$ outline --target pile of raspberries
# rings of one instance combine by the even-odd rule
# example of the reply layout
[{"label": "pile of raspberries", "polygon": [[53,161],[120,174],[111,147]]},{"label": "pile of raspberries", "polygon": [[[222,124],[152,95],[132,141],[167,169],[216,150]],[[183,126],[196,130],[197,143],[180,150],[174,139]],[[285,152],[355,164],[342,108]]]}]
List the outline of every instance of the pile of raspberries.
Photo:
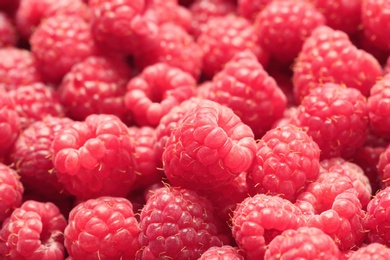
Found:
[{"label": "pile of raspberries", "polygon": [[0,259],[55,260],[147,260],[151,259],[196,260],[322,259],[329,260],[390,259],[390,1],[384,0],[15,0],[0,0]]}]

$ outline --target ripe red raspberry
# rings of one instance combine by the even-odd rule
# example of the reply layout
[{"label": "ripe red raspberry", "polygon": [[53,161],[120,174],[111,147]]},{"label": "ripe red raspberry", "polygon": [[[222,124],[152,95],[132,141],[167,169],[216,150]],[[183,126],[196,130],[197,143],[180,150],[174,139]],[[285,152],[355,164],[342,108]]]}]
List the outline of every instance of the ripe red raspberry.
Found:
[{"label": "ripe red raspberry", "polygon": [[267,246],[274,238],[285,230],[290,229],[296,229],[305,225],[305,220],[301,211],[293,204],[289,201],[280,197],[261,194],[256,194],[255,196],[246,198],[244,201],[239,204],[233,213],[232,220],[232,233],[240,249],[243,250],[247,260],[258,259],[263,259]]},{"label": "ripe red raspberry", "polygon": [[346,85],[349,88],[355,88],[361,91],[363,95],[368,96],[371,88],[382,74],[382,68],[376,59],[370,54],[365,51],[359,49],[351,42],[346,33],[338,30],[334,30],[327,26],[318,26],[312,33],[310,37],[306,39],[294,65],[293,72],[294,93],[298,103],[313,89],[324,83],[329,82]]},{"label": "ripe red raspberry", "polygon": [[102,56],[91,56],[74,65],[68,73],[64,77],[58,89],[60,100],[66,109],[66,114],[73,119],[78,120],[84,120],[88,115],[95,114],[112,114],[117,116],[125,122],[129,121],[126,108],[124,104],[124,97],[126,90],[126,85],[131,76],[131,70],[128,65],[124,60]]},{"label": "ripe red raspberry", "polygon": [[203,73],[207,78],[211,78],[224,67],[225,64],[237,53],[246,50],[252,51],[262,65],[266,65],[268,61],[269,55],[260,44],[260,39],[255,31],[255,27],[248,21],[245,18],[234,15],[226,15],[228,16],[215,17],[211,19],[205,24],[204,29],[197,39],[197,43],[201,48],[203,52]]},{"label": "ripe red raspberry", "polygon": [[68,15],[76,15],[85,19],[87,19],[88,15],[87,5],[81,0],[37,0],[33,1],[25,0],[20,0],[20,3],[16,12],[15,16],[15,20],[16,26],[21,37],[25,39],[29,39],[32,34],[39,25],[43,20],[55,15],[59,14]]},{"label": "ripe red raspberry", "polygon": [[38,64],[35,58],[31,52],[27,50],[14,47],[5,47],[0,49],[0,84],[4,86],[8,90],[16,89],[21,86],[41,82],[42,78],[41,74],[39,70]]},{"label": "ripe red raspberry", "polygon": [[91,199],[81,203],[71,210],[68,222],[64,232],[65,242],[64,244],[70,256],[76,259],[134,259],[136,253],[139,248],[138,236],[140,232],[137,220],[134,216],[132,204],[126,198],[108,197],[100,197],[96,199]]},{"label": "ripe red raspberry", "polygon": [[137,259],[153,259],[157,258],[172,259],[197,259],[208,249],[213,246],[222,246],[222,242],[218,235],[217,222],[214,216],[212,204],[205,198],[190,190],[180,188],[168,187],[156,189],[152,195],[147,201],[140,215],[140,222],[141,232],[139,238],[141,248],[137,255]]},{"label": "ripe red raspberry", "polygon": [[66,193],[63,186],[58,180],[51,156],[52,156],[51,145],[57,133],[62,129],[72,123],[72,120],[65,118],[61,118],[48,116],[39,121],[34,122],[31,125],[21,132],[10,153],[10,161],[15,169],[21,177],[22,182],[30,192],[38,193],[49,198],[63,198]]},{"label": "ripe red raspberry", "polygon": [[204,100],[186,114],[173,131],[167,141],[163,155],[163,167],[168,179],[173,185],[203,190],[211,189],[230,182],[242,172],[247,170],[255,157],[256,145],[252,130],[246,125],[242,123],[240,119],[232,110],[227,107],[212,101]]},{"label": "ripe red raspberry", "polygon": [[383,244],[377,243],[371,243],[364,246],[363,246],[357,250],[352,253],[349,257],[348,260],[353,260],[370,259],[374,259],[381,260],[390,259],[390,248]]},{"label": "ripe red raspberry", "polygon": [[367,205],[367,216],[364,222],[364,228],[368,231],[367,238],[368,243],[380,243],[389,247],[390,245],[389,239],[390,235],[390,218],[388,214],[390,202],[390,188],[386,187],[379,191]]},{"label": "ripe red raspberry", "polygon": [[132,78],[127,85],[127,91],[125,97],[125,103],[126,107],[130,112],[137,124],[143,126],[157,126],[163,116],[171,110],[175,106],[195,95],[196,89],[196,80],[188,73],[180,69],[173,67],[166,63],[157,63],[147,67],[137,76]]},{"label": "ripe red raspberry", "polygon": [[275,128],[267,132],[260,140],[257,144],[257,150],[254,162],[248,173],[247,179],[248,183],[248,187],[252,194],[261,193],[272,195],[278,195],[291,201],[295,201],[296,196],[311,182],[317,178],[319,171],[320,150],[318,146],[306,132],[296,126],[290,125]]},{"label": "ripe red raspberry", "polygon": [[195,79],[199,78],[202,68],[202,51],[191,35],[178,25],[171,23],[165,23],[159,27],[159,33],[153,38],[151,43],[141,45],[134,55],[136,66],[141,70],[156,63],[166,63],[172,67],[176,67],[192,75]]},{"label": "ripe red raspberry", "polygon": [[284,231],[270,242],[263,258],[269,260],[286,259],[311,259],[336,260],[341,259],[341,253],[335,242],[331,237],[318,228],[310,227],[301,227],[295,230],[289,229]]},{"label": "ripe red raspberry", "polygon": [[19,207],[22,203],[22,199],[24,192],[24,187],[19,178],[20,178],[16,171],[4,164],[0,162],[0,224],[7,218],[10,216],[14,209]]},{"label": "ripe red raspberry", "polygon": [[390,3],[385,0],[363,0],[361,9],[362,11],[361,16],[364,34],[368,40],[380,49],[390,51],[390,41],[387,36],[390,32],[389,28],[390,24],[390,13],[389,15],[390,7]]},{"label": "ripe red raspberry", "polygon": [[61,130],[55,137],[52,144],[53,154],[53,163],[57,170],[57,175],[59,179],[64,185],[67,191],[81,199],[95,198],[99,196],[126,196],[135,180],[134,141],[130,138],[127,126],[116,116],[103,114],[99,115],[94,114],[89,116],[83,122],[75,122],[69,126]]},{"label": "ripe red raspberry", "polygon": [[44,20],[36,29],[30,39],[31,49],[33,54],[39,63],[39,67],[45,81],[50,83],[57,84],[61,81],[64,75],[69,72],[72,66],[95,53],[95,45],[91,33],[90,26],[82,17],[74,15],[55,15]]},{"label": "ripe red raspberry", "polygon": [[262,11],[268,3],[270,3],[274,0],[237,0],[238,7],[237,5],[238,14],[252,22],[254,22],[258,13]]},{"label": "ripe red raspberry", "polygon": [[368,112],[366,98],[356,89],[332,83],[325,83],[314,88],[302,101],[298,108],[295,123],[306,131],[320,147],[322,159],[336,157],[342,157],[348,159],[352,157],[357,149],[363,145],[368,135]]},{"label": "ripe red raspberry", "polygon": [[226,106],[230,108],[240,117],[242,121],[250,127],[254,133],[257,139],[264,135],[266,131],[270,130],[272,125],[277,119],[281,118],[286,107],[287,101],[286,97],[275,81],[266,71],[253,54],[249,50],[235,54],[231,60],[226,64],[222,70],[215,75],[205,97]]},{"label": "ripe red raspberry", "polygon": [[7,14],[2,11],[0,11],[0,48],[8,47],[10,46],[14,46],[17,44],[18,36],[12,20],[11,19]]},{"label": "ripe red raspberry", "polygon": [[379,156],[379,160],[377,165],[379,181],[380,181],[380,188],[385,188],[389,186],[390,186],[390,177],[389,179],[390,173],[390,146],[387,142],[387,144],[384,150],[384,151],[381,152]]},{"label": "ripe red raspberry", "polygon": [[237,247],[233,247],[230,245],[225,245],[221,247],[212,247],[207,250],[200,256],[199,260],[227,260],[225,259],[234,260],[244,260],[244,258],[241,253],[241,252]]},{"label": "ripe red raspberry", "polygon": [[256,16],[256,30],[260,40],[264,49],[270,53],[271,57],[273,57],[278,61],[289,65],[298,55],[306,38],[310,36],[313,30],[320,25],[324,25],[326,21],[324,16],[313,6],[309,3],[304,1],[297,0],[295,1],[274,1],[265,6],[265,8]]},{"label": "ripe red raspberry", "polygon": [[57,206],[50,202],[44,203],[31,200],[24,202],[19,208],[15,209],[10,217],[4,222],[0,232],[0,256],[6,257],[12,259],[48,259],[59,260],[64,259],[65,255],[63,243],[64,239],[63,232],[67,223],[64,217],[60,212]]},{"label": "ripe red raspberry", "polygon": [[45,85],[41,83],[33,83],[35,84],[26,85],[10,91],[9,94],[10,98],[14,101],[15,106],[15,110],[18,114],[20,118],[21,124],[21,128],[24,129],[34,122],[38,121],[49,115],[57,117],[62,117],[64,114],[64,109],[60,102],[58,95],[55,89],[49,86]]},{"label": "ripe red raspberry", "polygon": [[214,17],[224,16],[230,14],[236,14],[236,6],[235,1],[231,0],[194,0],[188,8],[192,15],[191,33],[196,39],[200,35],[208,20],[212,19]]}]

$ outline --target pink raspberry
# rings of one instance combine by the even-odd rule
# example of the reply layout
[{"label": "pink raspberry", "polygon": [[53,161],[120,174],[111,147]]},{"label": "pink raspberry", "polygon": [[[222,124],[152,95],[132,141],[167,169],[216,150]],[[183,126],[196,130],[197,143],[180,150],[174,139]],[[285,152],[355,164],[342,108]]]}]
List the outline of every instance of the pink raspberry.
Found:
[{"label": "pink raspberry", "polygon": [[173,185],[203,190],[210,189],[229,183],[242,172],[247,170],[251,164],[254,158],[256,147],[254,136],[252,131],[247,125],[243,124],[239,117],[230,109],[225,106],[209,100],[204,100],[186,114],[176,128],[172,132],[166,144],[163,156],[163,167],[168,179]]},{"label": "pink raspberry", "polygon": [[52,157],[51,145],[56,135],[65,127],[71,124],[73,121],[67,118],[63,118],[47,116],[41,120],[33,123],[31,125],[21,132],[10,153],[10,161],[15,169],[21,177],[21,180],[26,187],[31,192],[38,193],[48,198],[63,198],[67,195],[62,184],[58,180],[51,157]]},{"label": "pink raspberry", "polygon": [[297,195],[311,182],[317,178],[319,171],[320,150],[317,144],[301,129],[292,125],[286,125],[286,126],[275,128],[267,132],[260,140],[257,144],[257,150],[254,162],[248,173],[247,180],[249,189],[252,194],[259,193],[263,193],[271,195],[278,195],[293,202]]},{"label": "pink raspberry", "polygon": [[37,60],[44,79],[47,82],[57,84],[61,81],[64,75],[69,72],[72,66],[95,53],[95,46],[91,33],[90,26],[82,17],[74,15],[55,15],[44,20],[36,29],[30,39],[31,49],[33,54]]},{"label": "pink raspberry", "polygon": [[127,85],[127,91],[125,97],[125,103],[126,107],[130,112],[137,124],[143,126],[157,126],[162,117],[167,113],[175,106],[195,95],[196,88],[196,80],[188,73],[180,69],[173,67],[166,63],[157,63],[147,67],[137,76],[132,78]]},{"label": "pink raspberry", "polygon": [[71,210],[68,222],[64,232],[65,242],[64,244],[70,256],[76,259],[134,259],[136,253],[139,249],[138,236],[140,232],[137,220],[134,216],[132,204],[126,198],[108,197],[98,197],[100,198],[88,200],[79,204]]},{"label": "pink raspberry", "polygon": [[0,84],[4,86],[8,90],[12,90],[24,85],[27,85],[40,82],[42,81],[42,77],[39,69],[37,61],[31,52],[27,50],[14,47],[5,47],[0,49]]},{"label": "pink raspberry", "polygon": [[203,72],[206,78],[211,78],[224,67],[225,64],[237,53],[246,50],[252,51],[262,65],[266,65],[268,61],[269,55],[260,44],[260,39],[255,31],[255,27],[248,21],[245,18],[234,15],[226,15],[228,16],[215,17],[211,19],[206,23],[202,32],[197,39],[197,43],[201,48],[203,52]]},{"label": "pink raspberry", "polygon": [[295,96],[298,102],[313,89],[327,82],[335,83],[344,85],[349,88],[355,88],[361,91],[363,95],[368,96],[371,88],[382,73],[382,69],[378,61],[370,54],[365,51],[359,49],[351,42],[346,33],[338,30],[334,30],[327,26],[318,26],[312,33],[310,37],[306,39],[294,65],[293,70],[294,70],[293,79]]},{"label": "pink raspberry", "polygon": [[277,119],[281,118],[286,107],[287,101],[286,97],[279,87],[274,79],[270,76],[252,53],[248,51],[244,51],[234,55],[232,59],[225,65],[223,69],[214,76],[212,82],[205,96],[206,98],[217,102],[230,108],[240,117],[242,121],[250,127],[254,133],[257,139],[264,135],[266,131],[270,130],[272,125]]},{"label": "pink raspberry", "polygon": [[284,231],[270,242],[263,258],[269,260],[286,259],[310,259],[337,260],[341,259],[341,253],[334,240],[320,229],[312,227],[301,227],[295,230],[289,229]]},{"label": "pink raspberry", "polygon": [[18,35],[15,27],[12,20],[7,14],[2,11],[0,11],[0,48],[8,47],[12,46],[16,46],[18,39]]},{"label": "pink raspberry", "polygon": [[151,43],[140,46],[134,56],[136,66],[141,70],[151,65],[158,63],[165,63],[169,65],[180,69],[192,75],[195,79],[199,78],[202,68],[202,51],[191,35],[178,25],[171,23],[165,23],[159,27],[158,34],[153,38]]},{"label": "pink raspberry", "polygon": [[244,258],[241,253],[241,252],[237,247],[233,247],[229,245],[223,245],[225,246],[217,247],[212,247],[207,250],[200,256],[199,260],[227,260],[225,259],[234,260],[244,260]]},{"label": "pink raspberry", "polygon": [[47,259],[60,260],[64,259],[65,255],[63,243],[64,239],[63,233],[67,223],[65,218],[60,212],[57,206],[50,202],[44,203],[31,200],[24,202],[19,208],[15,209],[10,217],[4,222],[0,231],[0,256],[6,257],[12,259]]},{"label": "pink raspberry", "polygon": [[254,22],[258,13],[262,11],[268,3],[270,3],[274,1],[272,0],[237,0],[238,7],[237,5],[238,14],[252,22]]},{"label": "pink raspberry", "polygon": [[255,196],[247,198],[237,206],[232,216],[232,233],[240,249],[243,250],[247,260],[258,259],[263,259],[266,250],[268,245],[276,236],[289,229],[296,229],[305,225],[305,220],[301,211],[293,204],[289,201],[280,197],[261,194],[256,194]]},{"label": "pink raspberry", "polygon": [[377,162],[378,175],[380,183],[380,188],[385,188],[389,186],[390,186],[390,160],[390,146],[387,142],[385,149],[380,153],[378,163]]},{"label": "pink raspberry", "polygon": [[360,248],[352,253],[348,259],[349,260],[373,259],[380,260],[385,260],[390,258],[390,248],[383,244],[377,243],[374,242]]},{"label": "pink raspberry", "polygon": [[363,145],[368,135],[368,112],[366,98],[356,89],[332,83],[320,84],[309,93],[302,101],[298,108],[295,124],[304,129],[320,147],[322,159],[336,157],[351,158],[357,149]]},{"label": "pink raspberry", "polygon": [[52,144],[53,154],[53,162],[56,169],[58,178],[64,185],[67,191],[81,199],[95,198],[99,196],[125,196],[129,191],[135,179],[134,141],[130,138],[127,126],[117,116],[104,114],[98,115],[93,114],[89,116],[83,122],[75,122],[61,130],[55,137]]},{"label": "pink raspberry", "polygon": [[291,64],[298,55],[306,38],[310,36],[313,30],[320,25],[324,25],[326,21],[324,16],[313,6],[309,2],[297,0],[295,1],[273,1],[267,5],[265,7],[256,17],[256,30],[260,40],[264,49],[270,53],[277,61],[287,64]]},{"label": "pink raspberry", "polygon": [[140,215],[140,222],[141,232],[139,238],[141,248],[138,253],[137,259],[153,259],[157,258],[176,259],[197,259],[209,248],[215,246],[222,246],[214,216],[212,204],[205,198],[190,190],[172,187],[163,187],[165,188],[156,189],[153,194],[147,201]]},{"label": "pink raspberry", "polygon": [[71,69],[64,77],[58,89],[59,96],[62,104],[66,107],[66,114],[70,117],[76,120],[84,120],[88,115],[95,114],[112,114],[117,116],[125,122],[129,121],[126,109],[124,103],[124,97],[126,90],[126,85],[131,76],[131,70],[127,63],[123,60],[104,56],[91,56],[74,65]]},{"label": "pink raspberry", "polygon": [[24,192],[24,187],[19,178],[19,176],[16,171],[4,164],[0,162],[0,224],[7,218],[10,216],[14,209],[18,208],[22,203],[22,199]]}]

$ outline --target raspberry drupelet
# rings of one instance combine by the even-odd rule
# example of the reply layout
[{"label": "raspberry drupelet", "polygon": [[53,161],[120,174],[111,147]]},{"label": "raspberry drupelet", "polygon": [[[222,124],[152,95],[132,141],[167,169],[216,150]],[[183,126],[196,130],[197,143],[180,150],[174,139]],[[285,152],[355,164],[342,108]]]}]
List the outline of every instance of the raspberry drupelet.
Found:
[{"label": "raspberry drupelet", "polygon": [[10,216],[14,209],[18,208],[22,203],[22,199],[24,192],[24,187],[20,180],[20,178],[16,171],[4,164],[0,162],[0,225],[7,218]]}]

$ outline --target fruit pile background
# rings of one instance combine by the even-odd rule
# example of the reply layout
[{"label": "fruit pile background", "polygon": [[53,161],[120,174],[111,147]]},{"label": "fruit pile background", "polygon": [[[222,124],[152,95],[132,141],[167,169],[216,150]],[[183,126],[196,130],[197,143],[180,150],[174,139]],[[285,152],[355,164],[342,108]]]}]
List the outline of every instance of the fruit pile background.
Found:
[{"label": "fruit pile background", "polygon": [[76,260],[81,259],[327,259],[390,259],[390,1],[382,0],[84,0],[0,0],[0,259]]}]

